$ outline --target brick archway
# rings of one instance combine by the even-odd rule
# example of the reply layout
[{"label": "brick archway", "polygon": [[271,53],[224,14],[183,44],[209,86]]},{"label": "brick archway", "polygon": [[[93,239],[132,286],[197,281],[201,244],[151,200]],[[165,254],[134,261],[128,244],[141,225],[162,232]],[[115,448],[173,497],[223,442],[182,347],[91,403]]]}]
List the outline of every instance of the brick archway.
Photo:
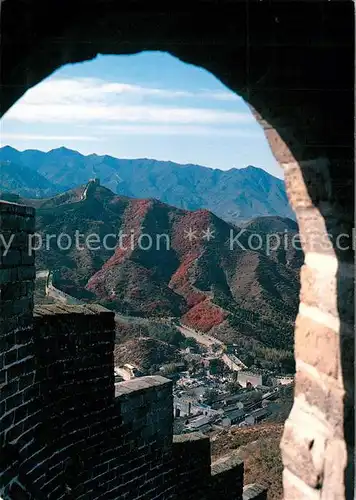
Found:
[{"label": "brick archway", "polygon": [[[2,4],[1,37],[1,113],[5,112],[23,93],[63,64],[91,59],[97,54],[125,54],[148,50],[165,50],[184,61],[204,67],[248,101],[261,124],[274,154],[284,170],[289,199],[297,215],[305,254],[299,312],[296,324],[296,385],[294,406],[286,424],[282,444],[285,499],[344,499],[353,497],[354,399],[354,364],[353,253],[351,242],[354,212],[353,185],[354,166],[353,115],[353,1],[286,2],[208,1],[174,2],[164,9],[153,2],[93,0],[73,6],[73,2],[5,0]],[[337,237],[344,233],[342,247]]]}]

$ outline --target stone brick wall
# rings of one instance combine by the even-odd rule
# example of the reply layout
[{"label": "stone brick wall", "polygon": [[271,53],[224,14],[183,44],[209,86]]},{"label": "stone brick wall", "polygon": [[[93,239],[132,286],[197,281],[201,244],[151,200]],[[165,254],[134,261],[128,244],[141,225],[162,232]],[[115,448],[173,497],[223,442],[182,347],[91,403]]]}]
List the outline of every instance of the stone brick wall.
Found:
[{"label": "stone brick wall", "polygon": [[[237,499],[242,498],[243,490],[243,486],[244,468],[242,460],[239,458],[238,454],[232,455],[218,459],[211,466],[210,496],[211,500],[218,498],[229,498]],[[261,488],[262,491],[266,493],[266,488]]]},{"label": "stone brick wall", "polygon": [[109,467],[116,467],[118,472],[116,483],[112,498],[143,499],[147,500],[159,498],[166,499],[176,499],[176,487],[174,469],[172,458],[173,420],[173,405],[172,382],[160,376],[153,376],[135,379],[122,383],[116,384],[116,406],[122,420],[120,448],[115,458],[109,462]]},{"label": "stone brick wall", "polygon": [[[22,369],[17,392],[10,398],[6,399],[6,405],[13,405],[14,418],[4,436],[5,451],[10,444],[16,458],[1,485],[7,493],[6,483],[8,487],[15,476],[30,489],[46,498],[61,498],[67,487],[75,489],[81,481],[88,477],[83,460],[88,461],[91,453],[95,453],[109,424],[111,433],[119,426],[119,415],[114,411],[113,368],[114,319],[113,314],[97,306],[50,306],[35,308],[31,333],[32,372]],[[6,396],[13,382],[4,387],[1,394]],[[11,366],[6,375],[12,374]],[[19,389],[25,387],[23,394]],[[9,468],[5,462],[5,471]]]},{"label": "stone brick wall", "polygon": [[213,500],[217,499],[246,500],[250,499],[257,500],[267,500],[267,489],[259,485],[252,485],[244,489],[243,485],[244,477],[244,465],[237,452],[221,458],[211,464],[210,445],[210,438],[198,432],[173,437],[173,456],[177,487],[177,500]]},{"label": "stone brick wall", "polygon": [[[40,465],[33,468],[33,452],[23,466],[24,470],[31,481],[37,485],[48,497],[56,492],[59,496],[65,484],[74,490],[80,482],[87,479],[85,464],[92,450],[99,442],[108,424],[112,433],[120,423],[113,415],[114,394],[113,389],[114,375],[112,370],[114,338],[113,330],[114,314],[98,306],[71,306],[53,305],[34,308],[34,323],[37,369],[40,391],[38,402],[41,408],[41,420],[36,433],[36,444],[42,448],[36,454],[36,461],[40,461]],[[43,458],[46,464],[41,464],[39,457]],[[75,463],[71,462],[75,456]]]},{"label": "stone brick wall", "polygon": [[200,433],[192,433],[190,434],[175,436],[173,444],[173,453],[176,466],[176,472],[179,484],[178,499],[194,500],[196,498],[204,498],[211,473],[210,441],[208,437]]},{"label": "stone brick wall", "polygon": [[[0,229],[2,236],[0,240],[0,444],[1,448],[0,457],[0,485],[18,481],[17,450],[12,447],[12,443],[22,437],[24,442],[34,426],[35,415],[38,410],[33,404],[33,399],[37,389],[37,383],[35,379],[35,369],[34,342],[32,324],[33,292],[33,280],[35,276],[34,256],[29,256],[28,247],[28,237],[34,230],[35,223],[34,210],[20,205],[0,202]],[[5,243],[12,241],[10,249],[6,251]]]},{"label": "stone brick wall", "polygon": [[[295,395],[293,409],[286,423],[281,445],[283,461],[285,468],[283,477],[285,500],[308,499],[322,500],[354,498],[353,484],[354,480],[354,301],[353,213],[352,175],[339,176],[341,171],[352,174],[351,163],[347,158],[336,160],[325,157],[299,162],[295,160],[285,144],[281,143],[275,155],[284,169],[288,196],[297,216],[305,259],[301,272],[300,304],[295,329],[295,354],[296,362]],[[343,157],[351,154],[351,149],[344,148],[339,150]]]}]

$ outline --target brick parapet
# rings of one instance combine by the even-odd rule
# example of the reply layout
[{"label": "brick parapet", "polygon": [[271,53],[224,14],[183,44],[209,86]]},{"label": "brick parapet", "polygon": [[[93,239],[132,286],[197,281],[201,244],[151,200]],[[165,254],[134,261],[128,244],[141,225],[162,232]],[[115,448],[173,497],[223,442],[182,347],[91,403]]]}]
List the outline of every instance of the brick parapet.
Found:
[{"label": "brick parapet", "polygon": [[255,483],[248,485],[243,488],[243,500],[267,500],[267,488]]},{"label": "brick parapet", "polygon": [[232,500],[242,500],[244,477],[244,464],[237,452],[226,457],[223,457],[213,463],[211,467],[211,499],[218,498],[229,498]]},{"label": "brick parapet", "polygon": [[32,404],[33,394],[36,390],[35,374],[36,364],[34,353],[34,337],[32,325],[34,280],[35,276],[34,257],[29,251],[29,238],[35,227],[35,211],[31,208],[12,203],[7,203],[0,201],[0,357],[0,455],[1,459],[0,476],[0,488],[18,479],[18,465],[15,453],[11,446],[20,436],[30,432],[33,425],[33,415],[36,411]]},{"label": "brick parapet", "polygon": [[160,376],[153,376],[149,377],[144,377],[121,383],[115,385],[115,402],[120,413],[123,425],[134,431],[136,435],[141,437],[142,441],[151,441],[157,444],[160,443],[163,448],[171,447],[172,443],[173,429],[173,406],[172,383],[171,381]]},{"label": "brick parapet", "polygon": [[223,498],[227,500],[242,500],[243,492],[244,467],[243,462],[237,452],[221,458],[211,464],[210,443],[210,438],[201,433],[195,432],[173,437],[173,455],[178,486],[177,495],[177,500],[194,500],[198,498],[202,500],[214,500],[217,498]]},{"label": "brick parapet", "polygon": [[173,455],[176,480],[179,485],[177,493],[177,500],[193,500],[197,497],[206,500],[211,477],[211,465],[210,442],[209,438],[201,433],[197,432],[174,436],[173,443]]}]

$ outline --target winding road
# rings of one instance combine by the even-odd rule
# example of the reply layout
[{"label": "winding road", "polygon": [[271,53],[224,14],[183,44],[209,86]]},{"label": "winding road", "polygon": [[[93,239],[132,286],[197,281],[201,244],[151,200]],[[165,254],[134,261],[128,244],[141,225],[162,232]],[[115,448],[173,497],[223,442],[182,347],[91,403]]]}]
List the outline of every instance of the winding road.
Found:
[{"label": "winding road", "polygon": [[204,345],[208,347],[210,347],[215,344],[222,348],[225,347],[223,343],[217,339],[207,334],[197,332],[196,330],[191,329],[191,328],[181,324],[179,325],[175,325],[180,332],[186,337],[193,337],[199,343]]},{"label": "winding road", "polygon": [[235,371],[239,371],[248,368],[236,355],[232,354],[224,353],[225,344],[216,338],[204,333],[201,333],[184,325],[180,324],[181,325],[176,325],[177,329],[186,337],[193,337],[197,342],[210,348],[214,345],[218,345],[222,351],[221,359],[229,369]]}]

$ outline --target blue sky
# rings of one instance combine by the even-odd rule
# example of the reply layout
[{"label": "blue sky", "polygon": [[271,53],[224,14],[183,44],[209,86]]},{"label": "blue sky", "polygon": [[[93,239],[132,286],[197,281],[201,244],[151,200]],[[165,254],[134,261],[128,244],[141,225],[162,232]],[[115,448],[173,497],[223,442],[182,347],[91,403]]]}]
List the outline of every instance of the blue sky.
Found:
[{"label": "blue sky", "polygon": [[221,169],[240,168],[250,165],[258,166],[281,178],[282,172],[271,152],[261,128],[257,123],[243,99],[233,93],[211,74],[205,70],[182,62],[168,54],[157,52],[145,52],[137,55],[121,56],[99,56],[91,61],[63,67],[26,93],[7,113],[1,121],[1,145],[8,144],[20,150],[34,148],[46,151],[62,146],[77,150],[83,154],[98,153],[124,158],[151,158],[174,161],[180,163],[193,163]]}]

